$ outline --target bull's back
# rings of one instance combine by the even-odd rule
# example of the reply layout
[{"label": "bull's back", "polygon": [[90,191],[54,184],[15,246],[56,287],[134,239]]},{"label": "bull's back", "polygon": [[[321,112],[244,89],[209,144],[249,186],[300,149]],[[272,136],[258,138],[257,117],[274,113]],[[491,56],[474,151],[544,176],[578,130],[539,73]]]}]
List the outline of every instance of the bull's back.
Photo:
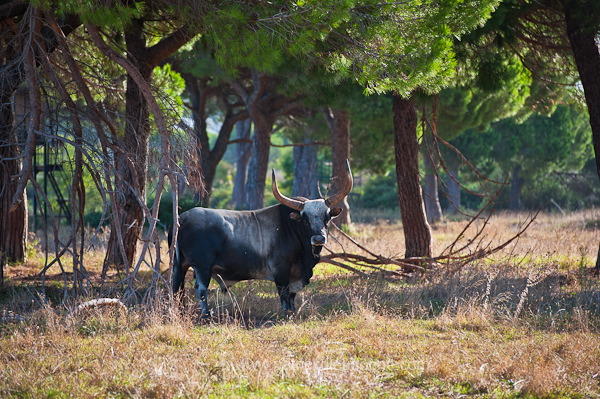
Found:
[{"label": "bull's back", "polygon": [[269,232],[270,226],[265,226],[264,215],[258,215],[254,212],[245,212],[199,208],[194,208],[181,215],[180,219],[179,250],[186,262],[193,266],[214,268],[217,264],[217,269],[225,280],[242,280],[256,278],[269,278],[268,273],[267,259],[273,245],[273,240]]}]

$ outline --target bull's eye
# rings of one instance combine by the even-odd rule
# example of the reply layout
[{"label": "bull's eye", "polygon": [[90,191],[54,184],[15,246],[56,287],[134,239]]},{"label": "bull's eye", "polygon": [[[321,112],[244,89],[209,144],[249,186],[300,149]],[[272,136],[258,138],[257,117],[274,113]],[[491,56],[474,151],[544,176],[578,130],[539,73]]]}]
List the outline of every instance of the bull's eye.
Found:
[{"label": "bull's eye", "polygon": [[291,219],[298,222],[299,221],[301,220],[301,217],[299,213],[297,212],[291,212],[289,216],[290,218]]}]

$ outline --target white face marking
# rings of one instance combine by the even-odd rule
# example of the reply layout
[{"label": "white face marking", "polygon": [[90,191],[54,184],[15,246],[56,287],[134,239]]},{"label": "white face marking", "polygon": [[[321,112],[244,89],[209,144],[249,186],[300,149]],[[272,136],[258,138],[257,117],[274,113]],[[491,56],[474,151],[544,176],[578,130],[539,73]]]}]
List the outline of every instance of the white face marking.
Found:
[{"label": "white face marking", "polygon": [[305,202],[301,215],[306,215],[309,221],[310,225],[313,230],[313,234],[318,235],[322,235],[323,237],[327,237],[327,232],[325,222],[329,209],[325,203],[324,199],[318,199],[314,200],[310,200]]}]

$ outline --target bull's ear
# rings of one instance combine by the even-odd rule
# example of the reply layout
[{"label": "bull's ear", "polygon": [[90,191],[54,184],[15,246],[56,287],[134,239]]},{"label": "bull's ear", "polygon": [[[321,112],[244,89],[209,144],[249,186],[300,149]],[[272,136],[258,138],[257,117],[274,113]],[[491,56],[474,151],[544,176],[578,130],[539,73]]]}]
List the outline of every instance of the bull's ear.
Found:
[{"label": "bull's ear", "polygon": [[330,217],[333,218],[334,218],[340,215],[342,211],[342,208],[336,207],[330,209]]},{"label": "bull's ear", "polygon": [[290,219],[291,219],[298,222],[301,220],[301,216],[299,212],[295,212],[295,211],[289,214]]}]

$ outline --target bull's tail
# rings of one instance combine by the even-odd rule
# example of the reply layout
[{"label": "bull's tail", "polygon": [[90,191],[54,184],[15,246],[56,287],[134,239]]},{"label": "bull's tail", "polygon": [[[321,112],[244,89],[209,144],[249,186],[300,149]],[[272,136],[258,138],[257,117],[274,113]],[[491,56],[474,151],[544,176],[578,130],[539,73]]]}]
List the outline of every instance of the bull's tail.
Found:
[{"label": "bull's tail", "polygon": [[[184,281],[180,255],[179,246],[177,242],[175,242],[174,249],[173,267],[172,276],[172,289],[174,293],[178,292],[183,286]],[[169,229],[167,239],[169,247],[170,248],[173,241],[173,230],[172,225]]]}]

